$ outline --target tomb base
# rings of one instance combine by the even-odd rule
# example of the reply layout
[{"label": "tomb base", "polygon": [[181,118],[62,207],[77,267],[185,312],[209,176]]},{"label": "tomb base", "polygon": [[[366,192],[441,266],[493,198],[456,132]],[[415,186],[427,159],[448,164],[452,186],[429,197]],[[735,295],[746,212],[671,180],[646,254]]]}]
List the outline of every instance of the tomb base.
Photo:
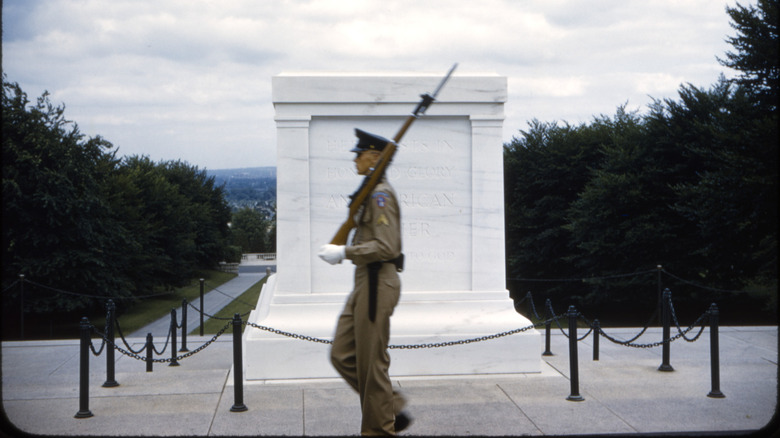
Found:
[{"label": "tomb base", "polygon": [[[402,292],[402,297],[391,319],[391,334],[390,345],[424,345],[480,338],[530,326],[532,322],[516,312],[507,292],[442,292]],[[390,376],[435,376],[489,374],[541,373],[541,333],[532,328],[518,333],[486,340],[442,347],[426,348],[390,349],[391,363]],[[247,381],[259,380],[330,378],[339,377],[329,361],[329,344],[294,338],[263,330],[248,325],[243,336],[244,350],[244,376]],[[331,341],[340,314],[347,298],[346,294],[275,294],[276,275],[272,275],[263,289],[257,308],[250,314],[248,322],[286,332]]]}]

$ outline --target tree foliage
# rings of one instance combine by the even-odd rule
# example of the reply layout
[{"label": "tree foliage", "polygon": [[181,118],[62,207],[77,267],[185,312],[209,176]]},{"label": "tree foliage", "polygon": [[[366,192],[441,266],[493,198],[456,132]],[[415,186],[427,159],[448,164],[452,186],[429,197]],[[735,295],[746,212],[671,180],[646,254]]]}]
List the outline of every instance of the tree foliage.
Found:
[{"label": "tree foliage", "polygon": [[[729,54],[730,66],[742,71],[736,82],[722,78],[708,89],[682,84],[676,99],[655,100],[645,115],[627,112],[621,106],[613,117],[599,116],[590,123],[576,126],[531,122],[529,129],[504,146],[507,240],[507,271],[511,278],[527,280],[510,282],[515,289],[541,287],[532,279],[607,278],[611,281],[594,280],[585,285],[574,282],[551,282],[543,285],[547,291],[569,297],[573,303],[624,303],[654,300],[655,285],[646,278],[614,279],[620,275],[654,268],[658,263],[670,271],[709,286],[703,293],[685,291],[688,297],[719,298],[718,290],[751,290],[761,285],[771,298],[777,291],[778,122],[777,109],[777,77],[776,50],[777,1],[759,1],[759,9],[737,7],[728,10],[742,36],[731,39],[739,55]],[[512,291],[518,298],[525,290]]]},{"label": "tree foliage", "polygon": [[233,213],[231,228],[232,244],[241,248],[243,253],[262,253],[275,252],[275,230],[274,221],[266,217],[261,213],[254,209],[248,207],[244,207]]},{"label": "tree foliage", "polygon": [[721,64],[732,68],[742,73],[735,81],[747,89],[755,96],[758,103],[772,110],[777,108],[778,100],[777,91],[780,79],[780,36],[778,32],[778,23],[780,19],[777,0],[757,0],[757,7],[751,5],[746,7],[738,4],[733,8],[727,7],[726,11],[732,20],[730,26],[738,32],[736,36],[728,37],[726,41],[734,47],[735,52],[726,52],[726,59],[719,59]]},{"label": "tree foliage", "polygon": [[183,284],[199,269],[212,267],[224,259],[228,245],[230,212],[221,187],[215,187],[214,179],[196,167],[180,161],[154,163],[147,157],[117,158],[112,144],[100,137],[85,138],[76,125],[64,118],[64,106],[53,106],[45,92],[33,105],[18,85],[7,82],[4,76],[2,101],[3,131],[3,281],[6,285],[20,274],[37,283],[79,293],[75,295],[53,294],[26,298],[30,308],[39,311],[68,311],[99,305],[91,296],[123,298],[153,293],[158,289]]}]

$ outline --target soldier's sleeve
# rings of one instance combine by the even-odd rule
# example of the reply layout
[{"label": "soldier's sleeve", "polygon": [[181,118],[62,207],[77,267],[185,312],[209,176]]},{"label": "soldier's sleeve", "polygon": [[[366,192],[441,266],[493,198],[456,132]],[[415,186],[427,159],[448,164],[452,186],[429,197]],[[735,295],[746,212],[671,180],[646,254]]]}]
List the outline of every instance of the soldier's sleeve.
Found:
[{"label": "soldier's sleeve", "polygon": [[361,223],[358,227],[366,227],[366,231],[361,231],[361,236],[367,236],[366,240],[355,245],[346,247],[346,257],[358,265],[368,264],[377,261],[386,261],[391,260],[399,256],[401,252],[400,217],[398,204],[393,191],[378,190],[373,193],[366,206],[368,210],[364,216],[367,220]]}]

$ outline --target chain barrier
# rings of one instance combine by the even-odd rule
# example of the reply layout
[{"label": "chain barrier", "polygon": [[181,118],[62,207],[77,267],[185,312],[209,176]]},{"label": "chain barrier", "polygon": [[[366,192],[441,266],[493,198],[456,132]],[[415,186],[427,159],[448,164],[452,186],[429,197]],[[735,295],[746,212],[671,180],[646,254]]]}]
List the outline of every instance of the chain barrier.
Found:
[{"label": "chain barrier", "polygon": [[520,301],[516,303],[516,307],[520,306],[525,300],[530,298],[529,305],[530,303],[531,311],[532,315],[538,320],[544,319],[538,315],[532,296],[531,292],[529,291]]},{"label": "chain barrier", "polygon": [[[212,291],[215,291],[233,300],[255,309],[256,305],[257,304],[251,304],[244,301],[237,297],[234,297],[224,292],[220,291],[217,287],[212,287],[210,286]],[[204,282],[205,286],[209,284]]]},{"label": "chain barrier", "polygon": [[20,281],[24,281],[23,280],[17,279],[16,280],[2,290],[2,294],[4,294],[19,283]]},{"label": "chain barrier", "polygon": [[138,351],[133,350],[132,348],[127,341],[121,329],[121,327],[118,319],[115,319],[116,327],[121,339],[127,348],[129,350],[134,354],[138,354],[144,351],[145,345],[141,347]]},{"label": "chain barrier", "polygon": [[[103,342],[112,345],[110,346],[126,356],[142,361],[147,361],[146,357],[137,354],[141,352],[146,348],[146,342],[138,352],[135,352],[127,346],[130,351],[128,351],[115,344],[112,340],[107,338],[105,333],[103,333],[93,327],[94,332],[103,338]],[[195,349],[179,356],[175,357],[176,361],[185,359],[198,353],[217,340],[232,324],[228,323],[214,335],[211,339]],[[152,359],[151,361],[155,363],[167,363],[172,362],[175,358],[165,358],[163,359]],[[158,356],[163,354],[158,352]],[[157,352],[156,348],[152,349]],[[163,352],[166,351],[164,347]]]},{"label": "chain barrier", "polygon": [[[648,344],[637,344],[631,343],[614,338],[605,333],[603,330],[599,329],[600,334],[609,340],[617,344],[635,348],[653,348],[661,346],[668,342],[669,343],[673,342],[682,337],[683,337],[708,316],[708,312],[705,312],[690,326],[684,330],[680,330],[678,334],[667,339],[661,341]],[[704,329],[705,325],[703,325],[699,333],[694,340],[698,339]]]},{"label": "chain barrier", "polygon": [[41,284],[30,280],[24,279],[23,282],[54,292],[68,295],[86,297],[93,298],[116,299],[122,300],[123,299],[150,298],[164,296],[173,294],[176,292],[167,292],[158,294],[142,295],[118,296],[98,295],[94,295],[72,292]]},{"label": "chain barrier", "polygon": [[[593,331],[594,329],[593,324],[586,324],[591,328],[585,334],[577,339],[577,341],[581,341],[588,337]],[[577,315],[579,319],[581,319],[587,323],[587,321],[584,316],[580,313],[578,311]]]},{"label": "chain barrier", "polygon": [[679,334],[688,342],[695,342],[700,337],[704,330],[706,324],[705,317],[709,315],[709,312],[705,312],[693,325],[697,325],[698,321],[702,321],[702,325],[700,329],[698,334],[691,339],[685,336],[688,330],[684,333],[679,324],[675,313],[673,305],[670,300],[669,305],[671,315]]},{"label": "chain barrier", "polygon": [[152,342],[152,348],[155,353],[159,355],[162,355],[167,349],[169,342],[171,338],[171,330],[169,329],[166,340],[164,344],[163,349],[159,352],[156,347]]},{"label": "chain barrier", "polygon": [[661,271],[665,274],[681,282],[689,285],[695,287],[706,290],[715,292],[734,293],[741,293],[745,291],[743,291],[724,289],[720,289],[701,285],[692,281],[686,280],[669,272],[662,268]]},{"label": "chain barrier", "polygon": [[[389,345],[388,349],[411,349],[434,348],[446,347],[456,345],[462,345],[477,342],[500,338],[532,329],[547,324],[549,320],[508,331],[484,336],[475,338],[436,343],[418,344],[394,345]],[[327,344],[332,344],[332,340],[325,339],[288,332],[277,329],[248,322],[244,322],[244,324],[255,328],[287,337],[312,342]]]},{"label": "chain barrier", "polygon": [[553,320],[563,335],[568,339],[569,336],[563,328],[560,323],[558,319],[558,315],[556,315],[552,307],[551,303],[547,300],[547,309],[550,313],[550,314],[554,315],[551,319]]},{"label": "chain barrier", "polygon": [[648,270],[631,273],[610,275],[604,276],[581,278],[571,278],[549,279],[519,278],[520,277],[507,278],[507,280],[515,281],[538,282],[580,282],[585,283],[593,281],[597,281],[611,279],[629,277],[642,275],[657,272],[657,268]]},{"label": "chain barrier", "polygon": [[[595,328],[595,324],[584,316],[582,313],[578,312],[578,318],[583,320],[590,329],[587,333],[577,339],[579,342],[586,338],[596,329],[597,333],[593,336],[600,335],[617,344],[637,348],[652,348],[660,346],[667,342],[672,342],[682,337],[689,342],[694,342],[699,339],[706,327],[706,319],[709,313],[705,312],[690,326],[683,330],[679,324],[671,301],[669,304],[672,318],[678,330],[678,334],[665,340],[648,344],[634,344],[633,342],[639,338],[646,332],[649,327],[651,322],[657,317],[658,309],[657,307],[653,313],[639,333],[630,339],[623,341],[608,335],[601,327]],[[560,324],[559,319],[562,315],[556,315],[549,300],[546,303],[548,313],[554,315],[545,322],[546,323],[553,320],[563,335],[568,339],[569,336]],[[525,299],[530,298],[530,306],[535,317],[540,319],[536,310],[530,291],[520,302],[521,304]],[[685,335],[701,323],[702,325],[697,334],[691,339]]]},{"label": "chain barrier", "polygon": [[537,326],[543,325],[547,322],[542,322],[540,323],[534,324],[524,327],[500,333],[474,338],[461,340],[436,343],[421,344],[401,345],[389,345],[388,349],[411,349],[434,348],[446,347],[456,345],[461,345],[490,340],[499,338],[511,335],[529,330]]},{"label": "chain barrier", "polygon": [[91,339],[90,338],[90,342],[89,346],[94,356],[100,356],[100,355],[103,351],[106,345],[106,341],[104,337],[99,350],[100,351],[96,351]]},{"label": "chain barrier", "polygon": [[[583,283],[644,275],[650,273],[657,273],[659,269],[663,273],[679,281],[688,285],[710,291],[730,293],[740,293],[745,291],[716,288],[705,286],[689,280],[686,280],[674,274],[659,266],[659,267],[652,269],[630,273],[609,275],[592,277],[547,279],[535,278],[507,277],[506,280],[513,281],[538,282],[579,282]],[[175,291],[144,295],[133,295],[133,294],[121,296],[107,295],[94,295],[72,292],[41,284],[25,278],[23,279],[17,279],[1,291],[4,293],[21,282],[26,283],[46,289],[56,293],[60,293],[75,296],[103,299],[127,299],[150,298],[160,297],[175,294]],[[231,296],[214,287],[210,290],[216,291],[232,299],[254,308],[254,304],[247,303],[236,297]]]},{"label": "chain barrier", "polygon": [[[213,315],[210,314],[206,312],[201,312],[199,308],[195,307],[192,303],[188,302],[187,305],[199,313],[201,313],[205,316],[211,319],[221,320],[226,321],[232,321],[233,317],[220,317]],[[243,318],[244,318],[250,314],[251,310],[249,311],[244,313],[239,315]]]},{"label": "chain barrier", "polygon": [[[703,313],[693,324],[684,330],[680,327],[672,306],[670,305],[674,321],[678,329],[678,334],[662,341],[646,344],[638,344],[632,343],[644,334],[649,327],[650,323],[657,315],[657,308],[645,326],[638,334],[629,340],[625,341],[617,339],[609,335],[586,318],[582,313],[578,312],[577,317],[585,322],[589,328],[588,332],[576,340],[582,341],[592,333],[596,336],[600,335],[617,344],[637,348],[652,348],[660,346],[668,342],[673,342],[681,337],[690,342],[696,341],[701,335],[706,327],[705,322],[708,312]],[[536,327],[543,326],[554,321],[564,336],[569,337],[558,320],[565,315],[556,315],[549,301],[547,301],[547,308],[552,317],[544,321],[524,327],[508,331],[475,338],[436,343],[397,345],[389,345],[388,349],[409,349],[436,348],[473,343],[499,338],[526,331]],[[245,321],[244,324],[255,328],[283,336],[306,341],[327,344],[332,344],[332,340],[297,334]],[[694,338],[690,339],[685,335],[701,323],[702,324],[698,333]],[[541,319],[536,311],[535,306],[531,297],[530,304],[533,312],[537,319]]]},{"label": "chain barrier", "polygon": [[253,323],[247,321],[244,324],[248,325],[255,328],[288,337],[312,342],[327,344],[332,344],[332,340],[323,339],[309,336],[301,335],[293,333],[287,332]]}]

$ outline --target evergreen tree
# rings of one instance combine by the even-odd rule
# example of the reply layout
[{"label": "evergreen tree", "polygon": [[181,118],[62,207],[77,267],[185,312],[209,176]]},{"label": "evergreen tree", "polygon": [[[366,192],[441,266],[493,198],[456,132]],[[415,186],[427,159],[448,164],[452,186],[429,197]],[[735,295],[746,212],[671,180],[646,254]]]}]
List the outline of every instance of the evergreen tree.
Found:
[{"label": "evergreen tree", "polygon": [[728,37],[727,41],[733,46],[736,52],[726,52],[726,59],[719,59],[722,65],[738,70],[742,74],[735,80],[738,84],[748,89],[756,98],[760,105],[772,111],[777,111],[780,70],[778,64],[780,57],[780,37],[778,33],[778,0],[758,0],[757,8],[751,5],[747,7],[738,4],[733,8],[727,6],[726,10],[732,21],[730,25],[739,33],[735,36]]}]

